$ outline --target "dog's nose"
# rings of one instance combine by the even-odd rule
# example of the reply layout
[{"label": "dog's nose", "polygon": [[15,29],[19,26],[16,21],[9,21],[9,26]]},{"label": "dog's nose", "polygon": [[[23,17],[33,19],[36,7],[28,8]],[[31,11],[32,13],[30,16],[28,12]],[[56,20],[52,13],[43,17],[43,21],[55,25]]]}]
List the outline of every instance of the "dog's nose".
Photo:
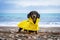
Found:
[{"label": "dog's nose", "polygon": [[34,18],[36,17],[34,16],[33,16]]},{"label": "dog's nose", "polygon": [[33,18],[36,18],[36,15],[34,15]]}]

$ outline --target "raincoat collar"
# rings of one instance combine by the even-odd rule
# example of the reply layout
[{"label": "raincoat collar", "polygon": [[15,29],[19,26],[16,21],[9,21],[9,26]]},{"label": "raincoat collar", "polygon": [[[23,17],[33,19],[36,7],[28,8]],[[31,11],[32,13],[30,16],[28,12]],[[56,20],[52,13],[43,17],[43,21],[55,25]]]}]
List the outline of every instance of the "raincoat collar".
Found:
[{"label": "raincoat collar", "polygon": [[[29,22],[34,24],[32,19],[31,20],[31,16],[28,20]],[[35,25],[36,24],[38,20],[36,20],[36,22]],[[37,17],[37,19],[38,19],[38,18]]]}]

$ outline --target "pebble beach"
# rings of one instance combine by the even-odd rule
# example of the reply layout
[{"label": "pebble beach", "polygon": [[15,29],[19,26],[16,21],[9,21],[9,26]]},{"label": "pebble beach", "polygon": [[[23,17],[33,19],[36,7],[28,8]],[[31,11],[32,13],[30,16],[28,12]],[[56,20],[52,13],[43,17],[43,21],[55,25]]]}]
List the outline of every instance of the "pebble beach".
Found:
[{"label": "pebble beach", "polygon": [[[42,31],[39,31],[38,34],[32,33],[30,34],[26,32],[15,33],[18,31],[18,28],[14,27],[0,27],[0,40],[60,40],[60,32],[56,32],[52,31],[54,32],[50,31],[46,31],[46,30],[47,29],[43,29],[45,30],[44,32],[43,30],[41,27]],[[57,29],[56,27],[55,31]]]}]

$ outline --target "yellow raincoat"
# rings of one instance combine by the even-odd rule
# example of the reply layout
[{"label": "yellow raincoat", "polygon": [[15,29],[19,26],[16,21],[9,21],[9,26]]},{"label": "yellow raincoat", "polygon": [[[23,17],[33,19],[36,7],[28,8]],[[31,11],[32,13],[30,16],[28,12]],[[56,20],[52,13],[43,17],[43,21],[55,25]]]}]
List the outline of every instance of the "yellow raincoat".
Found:
[{"label": "yellow raincoat", "polygon": [[27,19],[29,20],[25,20],[23,21],[18,23],[18,27],[21,28],[23,28],[24,31],[24,29],[29,30],[35,31],[39,30],[38,24],[39,20],[38,17],[35,24],[33,22],[31,18]]}]

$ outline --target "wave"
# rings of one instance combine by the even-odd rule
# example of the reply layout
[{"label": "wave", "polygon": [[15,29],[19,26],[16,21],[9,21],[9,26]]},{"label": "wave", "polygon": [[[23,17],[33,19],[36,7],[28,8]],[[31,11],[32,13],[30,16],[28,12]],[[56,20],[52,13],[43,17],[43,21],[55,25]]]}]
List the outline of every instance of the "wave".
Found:
[{"label": "wave", "polygon": [[[60,27],[60,22],[53,22],[47,23],[49,22],[39,22],[39,27]],[[19,22],[1,22],[0,24],[0,28],[1,26],[12,27],[16,27],[18,23]]]}]

